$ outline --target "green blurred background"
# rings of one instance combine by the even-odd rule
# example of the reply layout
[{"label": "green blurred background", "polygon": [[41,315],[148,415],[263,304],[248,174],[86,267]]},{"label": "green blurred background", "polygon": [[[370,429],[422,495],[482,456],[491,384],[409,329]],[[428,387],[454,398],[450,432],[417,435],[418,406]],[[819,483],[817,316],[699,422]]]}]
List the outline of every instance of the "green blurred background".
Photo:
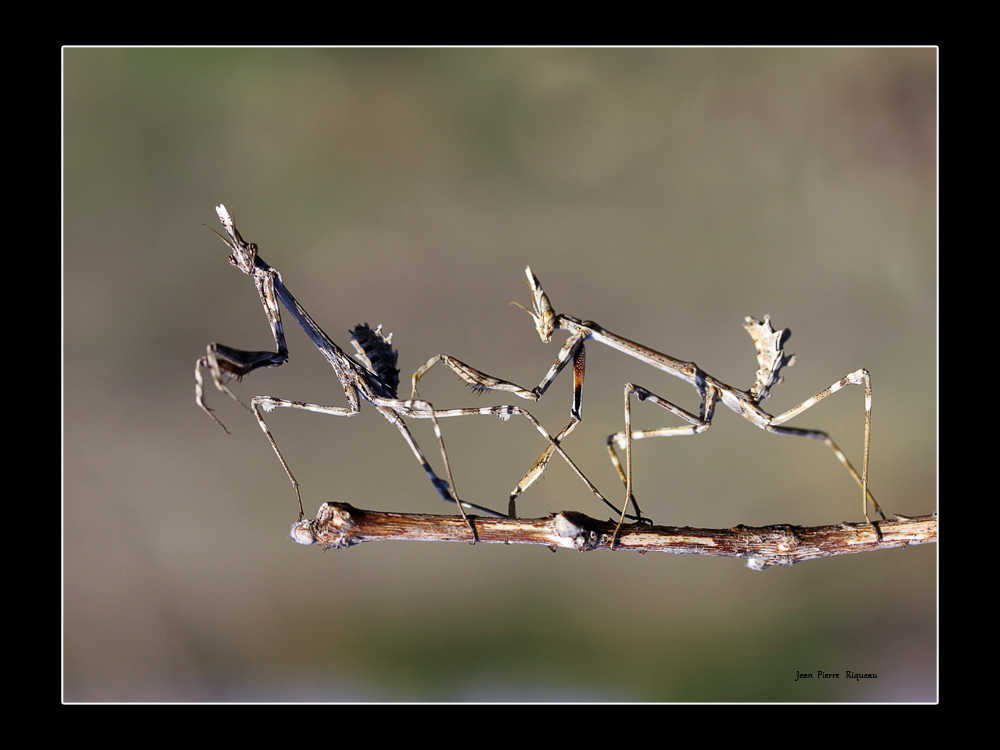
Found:
[{"label": "green blurred background", "polygon": [[[742,318],[767,314],[794,333],[788,348],[799,358],[766,406],[778,414],[861,366],[872,371],[874,394],[871,484],[884,509],[912,516],[936,510],[936,49],[417,49],[361,50],[65,49],[64,54],[64,697],[71,701],[397,700],[422,701],[924,701],[936,699],[936,546],[877,552],[752,573],[740,560],[457,544],[383,543],[324,554],[286,539],[296,515],[292,490],[252,416],[211,388],[206,397],[233,434],[228,436],[194,405],[193,366],[210,341],[259,350],[273,345],[253,284],[227,263],[213,207],[222,201],[314,318],[344,347],[353,324],[365,321],[394,333],[404,380],[433,354],[446,352],[496,376],[533,387],[548,369],[565,335],[544,346],[514,301],[530,304],[522,269],[530,262],[556,308],[703,367],[737,388],[752,384],[757,364]],[[714,526],[860,521],[858,488],[821,444],[768,435],[720,406],[712,429],[697,438],[643,441],[635,450],[636,494],[658,523]],[[300,482],[309,514],[328,499],[380,510],[448,512],[396,431],[369,407],[350,420],[279,409],[268,421]],[[609,498],[623,495],[603,444],[622,425],[622,385],[630,380],[696,410],[691,387],[598,345],[589,346],[584,421],[565,446]],[[459,492],[469,500],[498,508],[544,445],[526,422],[471,417],[443,424]],[[332,371],[286,314],[291,360],[285,367],[255,373],[234,390],[340,405],[345,397]],[[820,404],[792,424],[828,430],[856,463],[862,448],[863,394],[853,387]],[[567,508],[609,517],[558,459],[518,505],[525,517]],[[425,378],[420,393],[440,408],[508,403],[504,397],[474,395],[444,368]],[[554,432],[567,422],[572,379],[565,372],[532,411]],[[645,404],[633,410],[638,428],[677,424],[665,411]],[[877,672],[878,680],[795,680],[796,672]],[[432,463],[441,466],[428,423],[410,423]]]}]

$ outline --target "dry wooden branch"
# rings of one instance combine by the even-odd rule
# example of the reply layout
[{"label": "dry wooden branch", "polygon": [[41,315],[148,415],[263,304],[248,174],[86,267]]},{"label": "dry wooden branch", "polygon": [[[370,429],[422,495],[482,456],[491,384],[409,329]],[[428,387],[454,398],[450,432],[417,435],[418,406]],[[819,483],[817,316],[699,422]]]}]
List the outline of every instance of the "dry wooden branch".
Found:
[{"label": "dry wooden branch", "polygon": [[[937,515],[913,518],[897,516],[873,525],[844,523],[832,526],[802,527],[782,524],[756,528],[740,525],[727,529],[634,525],[623,525],[614,542],[614,549],[643,552],[655,551],[682,554],[700,554],[746,558],[751,569],[762,570],[772,565],[791,565],[808,559],[937,542]],[[345,549],[360,542],[396,540],[469,542],[468,527],[460,516],[421,514],[388,513],[358,509],[346,503],[327,503],[320,507],[315,520],[300,521],[292,526],[291,538],[302,545],[319,544],[325,548]],[[545,518],[531,519],[508,519],[468,517],[473,521],[478,541],[483,543],[534,544],[588,551],[610,549],[616,522],[600,521],[574,511],[564,511]]]}]

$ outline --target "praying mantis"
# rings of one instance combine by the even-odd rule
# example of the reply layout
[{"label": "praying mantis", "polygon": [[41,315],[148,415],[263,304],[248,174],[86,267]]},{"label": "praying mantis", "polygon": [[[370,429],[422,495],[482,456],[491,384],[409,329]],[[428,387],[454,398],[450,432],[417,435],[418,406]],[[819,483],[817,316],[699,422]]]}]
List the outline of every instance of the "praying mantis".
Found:
[{"label": "praying mantis", "polygon": [[[501,383],[500,388],[527,399],[538,400],[567,365],[573,363],[574,385],[569,424],[557,435],[509,496],[508,516],[516,517],[516,498],[542,474],[554,450],[582,419],[582,390],[586,356],[585,342],[592,339],[691,384],[699,393],[700,405],[697,415],[630,381],[624,385],[624,430],[608,436],[607,445],[611,460],[625,488],[626,495],[615,534],[624,521],[629,503],[633,505],[636,520],[645,520],[633,495],[632,444],[634,440],[699,434],[710,428],[716,404],[720,402],[756,426],[775,434],[810,438],[826,443],[861,487],[863,496],[863,514],[869,525],[868,500],[884,520],[885,516],[868,489],[868,469],[871,422],[871,379],[868,371],[862,368],[845,376],[813,397],[776,416],[767,413],[759,404],[770,395],[770,389],[781,382],[780,370],[794,363],[794,356],[785,354],[783,347],[790,335],[789,329],[774,330],[767,315],[762,322],[748,316],[743,324],[755,342],[759,366],[755,383],[747,390],[734,388],[709,375],[694,363],[677,359],[615,334],[594,322],[556,313],[538,279],[528,266],[525,273],[531,291],[533,310],[524,309],[531,315],[541,342],[549,343],[555,330],[566,330],[570,336],[560,349],[555,362],[536,387],[528,390],[507,381],[489,380]],[[829,435],[821,431],[781,426],[847,385],[863,385],[865,392],[865,416],[863,461],[860,475]],[[637,431],[631,430],[631,398],[633,394],[639,402],[648,401],[662,407],[689,424],[681,426]],[[476,371],[452,357],[441,354],[432,358],[412,376],[412,397],[416,397],[418,381],[439,361],[477,390],[488,390],[497,387],[477,376]],[[615,449],[615,445],[626,452],[624,470]]]},{"label": "praying mantis", "polygon": [[[597,497],[610,505],[539,422],[526,410],[510,405],[479,408],[440,410],[423,400],[397,398],[399,371],[396,367],[397,353],[391,346],[391,336],[382,335],[381,326],[373,330],[366,323],[352,329],[352,340],[358,359],[350,357],[315,322],[283,283],[280,273],[259,257],[257,245],[244,241],[225,205],[220,205],[215,209],[227,235],[217,233],[231,251],[229,262],[253,279],[275,341],[276,351],[246,351],[216,343],[208,344],[205,355],[196,361],[195,376],[196,404],[225,429],[223,424],[205,402],[202,369],[207,368],[217,389],[252,412],[280,462],[294,489],[301,523],[304,516],[300,487],[265,421],[263,414],[277,408],[300,409],[326,415],[352,417],[360,412],[362,402],[366,401],[399,431],[442,499],[456,504],[475,541],[477,532],[465,509],[503,518],[504,514],[458,498],[438,419],[459,416],[492,415],[506,421],[513,416],[525,417],[548,442],[551,451],[558,452]],[[240,379],[259,368],[280,366],[288,361],[288,352],[280,316],[279,302],[304,331],[331,366],[340,382],[348,403],[346,407],[321,405],[267,396],[254,396],[248,408],[226,384],[230,378]],[[404,418],[431,419],[448,480],[438,478],[413,437]],[[465,366],[465,372],[485,390],[500,389],[512,385]],[[522,397],[532,398],[531,394],[515,392]]]}]

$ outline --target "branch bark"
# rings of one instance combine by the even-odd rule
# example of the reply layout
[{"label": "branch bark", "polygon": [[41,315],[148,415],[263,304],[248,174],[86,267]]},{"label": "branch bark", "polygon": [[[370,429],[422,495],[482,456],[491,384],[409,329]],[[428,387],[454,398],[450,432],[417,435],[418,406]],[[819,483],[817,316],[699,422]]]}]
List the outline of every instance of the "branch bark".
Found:
[{"label": "branch bark", "polygon": [[[843,523],[831,526],[803,527],[783,524],[760,527],[738,526],[726,529],[705,529],[685,527],[624,525],[615,540],[613,548],[618,551],[661,552],[723,556],[745,558],[750,569],[762,570],[772,565],[791,565],[809,559],[937,542],[937,514],[913,518],[898,516],[871,525]],[[358,509],[346,503],[327,503],[320,507],[315,520],[305,520],[293,525],[290,537],[303,545],[320,544],[325,549],[344,549],[363,542],[392,540],[472,542],[469,528],[460,516],[425,514],[388,513]],[[540,544],[555,550],[560,547],[582,551],[611,549],[616,523],[594,519],[575,511],[564,511],[544,518],[530,519],[500,519],[469,516],[476,528],[476,541],[481,543]]]}]

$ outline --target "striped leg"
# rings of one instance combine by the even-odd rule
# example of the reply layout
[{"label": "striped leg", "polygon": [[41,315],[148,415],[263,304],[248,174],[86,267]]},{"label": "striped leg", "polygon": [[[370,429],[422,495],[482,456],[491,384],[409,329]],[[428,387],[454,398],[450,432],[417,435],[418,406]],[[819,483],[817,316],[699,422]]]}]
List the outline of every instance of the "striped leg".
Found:
[{"label": "striped leg", "polygon": [[[390,406],[387,400],[382,405],[395,409],[405,416],[413,418],[427,418],[436,419],[465,416],[488,415],[496,416],[505,421],[509,420],[512,416],[520,416],[528,420],[549,444],[549,450],[559,454],[586,485],[595,497],[617,512],[618,508],[605,498],[562,448],[559,443],[530,412],[519,407],[508,405],[488,407],[445,410],[407,410],[407,405],[415,402],[403,401],[396,401],[394,406]],[[508,517],[516,517],[515,499],[517,495],[511,494]],[[545,467],[538,467],[538,474]],[[427,404],[418,400],[417,404]]]},{"label": "striped leg", "polygon": [[[827,444],[834,452],[836,456],[862,488],[863,494],[863,512],[867,522],[871,523],[868,513],[868,500],[885,521],[885,515],[868,489],[868,468],[871,422],[871,408],[872,394],[870,374],[866,369],[862,368],[846,376],[807,401],[771,419],[763,428],[772,433],[805,437],[819,440]],[[827,433],[821,431],[778,427],[788,421],[848,385],[865,385],[865,415],[864,446],[862,472],[860,476],[840,449]]]},{"label": "striped leg", "polygon": [[514,503],[517,497],[527,489],[542,475],[550,460],[557,444],[561,444],[562,440],[575,429],[576,425],[582,420],[582,404],[586,357],[585,340],[580,336],[575,336],[570,338],[562,349],[555,363],[541,383],[533,392],[540,396],[560,371],[571,361],[573,362],[574,381],[573,398],[570,411],[571,421],[561,431],[520,481],[512,492],[510,498],[511,517],[513,517]]},{"label": "striped leg", "polygon": [[270,396],[254,396],[251,401],[251,410],[272,447],[292,485],[296,495],[299,511],[299,522],[304,518],[304,511],[298,482],[292,473],[264,419],[260,409],[268,413],[275,408],[281,407],[303,409],[317,413],[330,415],[351,417],[359,413],[359,405],[355,399],[350,408],[327,406],[275,398]]},{"label": "striped leg", "polygon": [[[495,390],[510,392],[528,400],[537,400],[566,365],[573,361],[574,377],[574,394],[571,409],[571,422],[554,438],[527,412],[512,406],[464,409],[434,412],[438,416],[467,416],[479,414],[501,415],[495,409],[507,410],[502,418],[507,419],[513,414],[519,414],[529,419],[550,443],[543,453],[520,481],[510,495],[508,513],[510,518],[516,517],[516,498],[542,475],[553,455],[557,450],[599,499],[614,508],[598,491],[559,447],[562,439],[570,433],[582,418],[582,390],[586,356],[583,336],[573,336],[563,346],[554,364],[538,386],[530,391],[508,381],[496,378],[480,371],[451,356],[442,354],[436,355],[415,372],[412,378],[411,398],[417,398],[417,383],[433,366],[440,362],[449,368],[478,393]],[[421,413],[406,414],[419,418]]]},{"label": "striped leg", "polygon": [[[465,517],[464,509],[469,508],[498,517],[505,517],[502,513],[458,499],[452,478],[450,466],[441,433],[429,404],[425,402],[415,402],[415,408],[425,407],[427,414],[435,423],[435,429],[449,481],[443,480],[437,476],[414,439],[405,423],[395,414],[395,420],[390,419],[399,430],[434,486],[444,500],[458,504],[461,514]],[[325,415],[352,417],[360,412],[359,404],[354,404],[350,407],[327,406],[265,396],[257,396],[252,399],[252,410],[291,482],[297,498],[301,520],[304,515],[299,486],[264,420],[261,410],[269,412],[275,408],[288,408],[301,409]]]},{"label": "striped leg", "polygon": [[[618,529],[624,521],[627,507],[630,501],[639,519],[642,515],[633,494],[632,471],[632,441],[653,437],[664,437],[694,435],[704,432],[710,427],[714,412],[715,404],[719,397],[717,390],[702,383],[699,388],[703,396],[698,417],[640,386],[628,382],[624,388],[624,405],[625,431],[608,436],[607,445],[611,460],[626,488],[626,500],[621,512]],[[649,401],[667,410],[691,424],[684,426],[637,431],[631,431],[631,415],[630,396],[634,393],[638,401]],[[615,443],[626,452],[626,465],[624,471],[614,448]]]},{"label": "striped leg", "polygon": [[493,377],[474,368],[449,355],[439,354],[433,357],[424,365],[415,372],[412,378],[412,384],[411,399],[417,399],[417,383],[437,362],[441,362],[447,366],[478,393],[494,390],[499,390],[514,393],[522,398],[535,401],[539,398],[539,394],[524,389],[514,383]]}]

